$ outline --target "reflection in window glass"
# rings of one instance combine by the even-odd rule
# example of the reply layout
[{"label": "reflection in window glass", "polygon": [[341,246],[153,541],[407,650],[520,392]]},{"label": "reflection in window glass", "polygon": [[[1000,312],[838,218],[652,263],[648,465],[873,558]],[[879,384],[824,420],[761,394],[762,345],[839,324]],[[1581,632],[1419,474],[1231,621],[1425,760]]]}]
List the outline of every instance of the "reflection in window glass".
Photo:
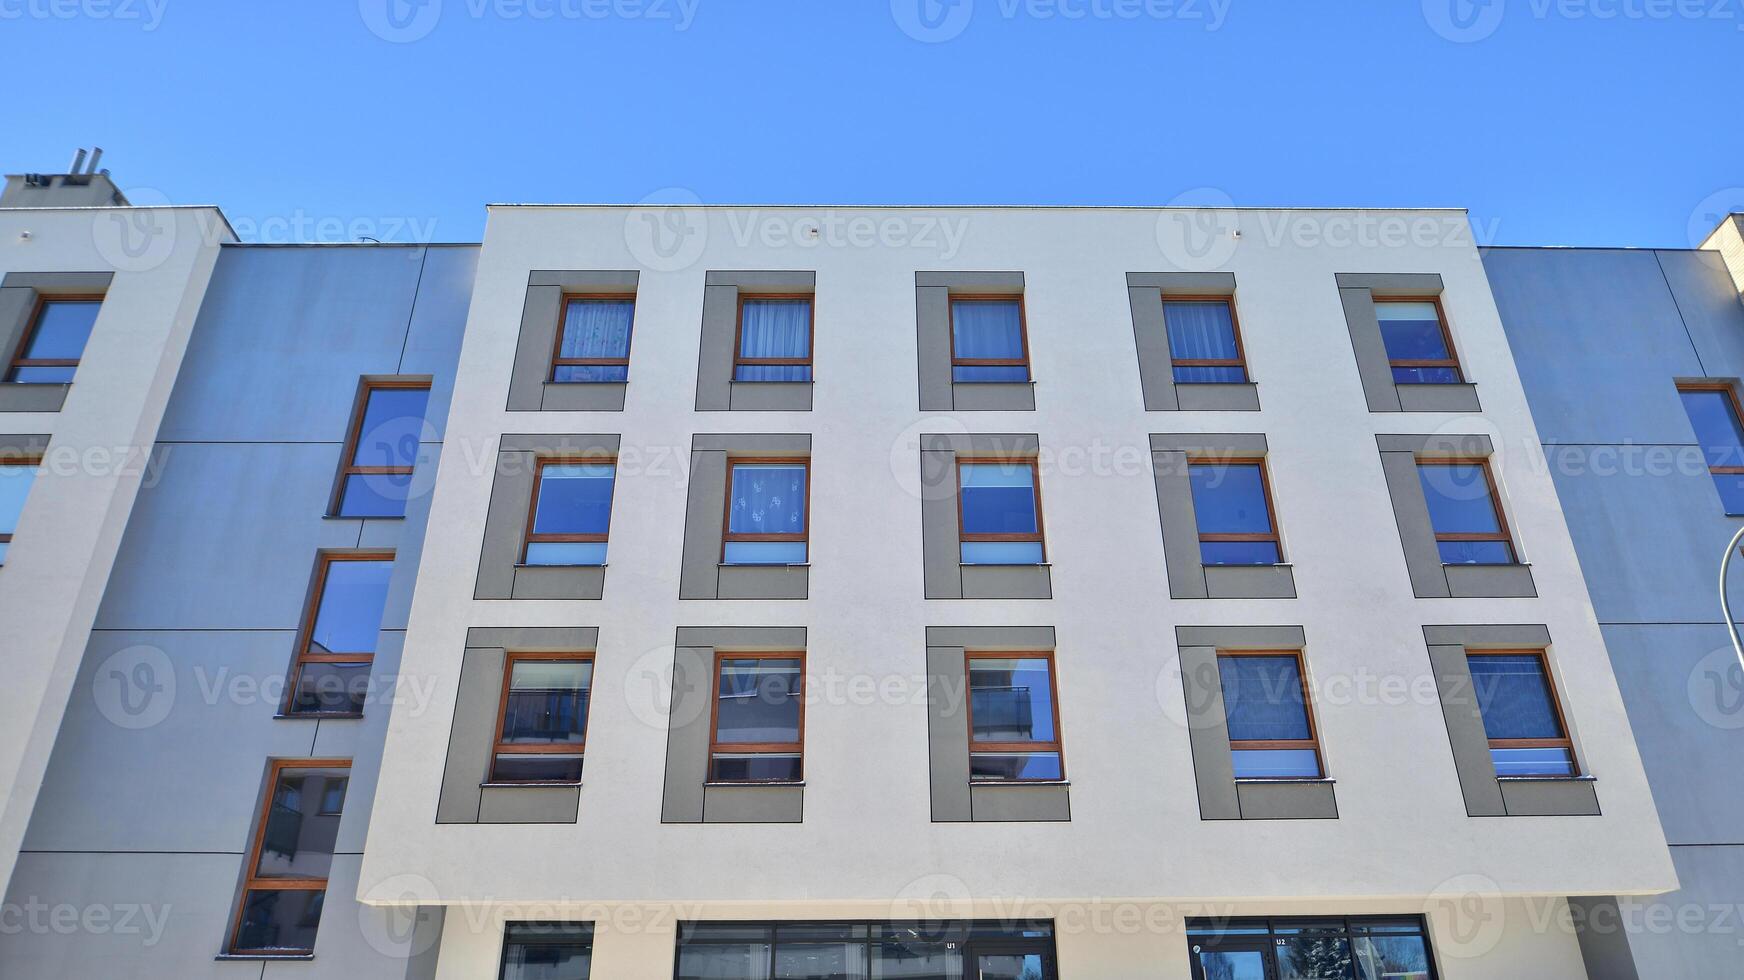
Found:
[{"label": "reflection in window glass", "polygon": [[1056,722],[1051,659],[1044,657],[994,657],[972,656],[967,659],[971,742],[970,760],[971,778],[991,780],[1063,779]]},{"label": "reflection in window glass", "polygon": [[1394,382],[1400,384],[1455,384],[1462,380],[1458,365],[1448,347],[1438,307],[1434,302],[1376,302],[1375,308],[1383,340],[1391,365]]},{"label": "reflection in window glass", "polygon": [[1036,500],[1035,469],[1028,461],[964,462],[959,465],[961,525],[961,561],[965,564],[1040,564],[1044,558]]},{"label": "reflection in window glass", "polygon": [[367,695],[370,673],[393,567],[391,555],[359,559],[325,556],[319,576],[320,587],[305,647],[299,656],[290,705],[291,713],[354,713],[362,711]]},{"label": "reflection in window glass", "polygon": [[1281,556],[1269,506],[1263,464],[1256,462],[1196,463],[1189,465],[1189,480],[1199,534],[1202,562],[1207,565],[1261,565],[1279,563]]},{"label": "reflection in window glass", "polygon": [[1419,461],[1418,474],[1442,562],[1446,564],[1510,564],[1514,562],[1513,546],[1501,523],[1500,513],[1486,465],[1475,461]]},{"label": "reflection in window glass", "polygon": [[1468,667],[1498,776],[1571,776],[1575,774],[1572,746],[1568,740],[1542,656],[1534,653],[1468,654]]},{"label": "reflection in window glass", "polygon": [[67,384],[72,381],[101,305],[101,299],[47,299],[42,302],[29,329],[28,339],[7,374],[5,381],[17,383]]},{"label": "reflection in window glass", "polygon": [[1235,774],[1236,778],[1316,778],[1321,775],[1318,753],[1306,704],[1300,661],[1294,654],[1260,655],[1227,655],[1217,658]]},{"label": "reflection in window glass", "polygon": [[39,468],[35,461],[29,462],[0,464],[0,564],[4,563],[9,545],[16,531],[25,501],[36,477]]},{"label": "reflection in window glass", "polygon": [[803,667],[800,659],[785,657],[722,657],[718,665],[713,746],[711,756],[711,779],[718,782],[793,781],[802,778],[802,699]]},{"label": "reflection in window glass", "polygon": [[1737,403],[1730,385],[1710,384],[1680,389],[1681,398],[1727,514],[1744,514],[1744,426],[1740,422]]},{"label": "reflection in window glass", "polygon": [[600,565],[605,563],[610,513],[615,483],[615,463],[578,463],[544,462],[540,467],[524,561],[528,565]]},{"label": "reflection in window glass", "polygon": [[337,515],[348,517],[403,517],[423,434],[429,387],[383,386],[368,388],[344,475]]},{"label": "reflection in window glass", "polygon": [[273,769],[264,811],[260,816],[231,948],[233,952],[306,952],[312,950],[338,835],[349,768],[339,765],[319,766],[277,765]]},{"label": "reflection in window glass", "polygon": [[498,980],[589,980],[591,965],[592,924],[582,923],[559,923],[527,922],[507,924],[505,928],[502,965]]},{"label": "reflection in window glass", "polygon": [[593,665],[588,660],[511,659],[491,780],[498,782],[574,782],[580,780]]}]

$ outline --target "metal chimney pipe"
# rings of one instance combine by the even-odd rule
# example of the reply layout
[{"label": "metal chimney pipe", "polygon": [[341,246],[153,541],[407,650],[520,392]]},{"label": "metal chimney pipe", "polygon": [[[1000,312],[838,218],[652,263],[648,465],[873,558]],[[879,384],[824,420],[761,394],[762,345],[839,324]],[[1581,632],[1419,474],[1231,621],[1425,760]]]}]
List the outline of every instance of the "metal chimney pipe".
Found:
[{"label": "metal chimney pipe", "polygon": [[91,152],[86,172],[88,174],[94,174],[97,170],[98,164],[103,152],[102,148],[94,146]]},{"label": "metal chimney pipe", "polygon": [[76,152],[68,172],[71,174],[79,174],[86,157],[86,150],[81,147]]}]

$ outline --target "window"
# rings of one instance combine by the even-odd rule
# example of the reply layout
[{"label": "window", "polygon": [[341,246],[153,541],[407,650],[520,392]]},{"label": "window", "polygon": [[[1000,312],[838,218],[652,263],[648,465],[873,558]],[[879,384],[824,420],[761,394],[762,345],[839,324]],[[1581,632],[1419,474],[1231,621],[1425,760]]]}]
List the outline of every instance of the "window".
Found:
[{"label": "window", "polygon": [[323,788],[320,804],[317,813],[323,816],[336,816],[342,813],[343,805],[348,787],[348,778],[328,780]]},{"label": "window", "polygon": [[72,381],[101,305],[102,296],[58,296],[41,299],[4,380],[16,383],[64,384]]},{"label": "window", "polygon": [[505,924],[502,964],[498,980],[589,980],[593,926],[587,923],[555,923],[523,922]]},{"label": "window", "polygon": [[1271,565],[1281,563],[1280,540],[1273,521],[1269,486],[1263,461],[1232,459],[1189,463],[1188,473],[1198,530],[1201,560],[1204,565]]},{"label": "window", "polygon": [[306,616],[289,695],[288,714],[329,713],[355,714],[362,711],[393,565],[391,552],[326,555],[319,560],[312,602]]},{"label": "window", "polygon": [[1164,317],[1172,362],[1173,380],[1175,384],[1244,383],[1248,381],[1242,345],[1232,299],[1220,296],[1165,296],[1163,300]]},{"label": "window", "polygon": [[1030,382],[1027,340],[1022,300],[1015,296],[976,297],[972,296],[951,296],[950,303],[952,358],[952,381],[957,382]]},{"label": "window", "polygon": [[615,295],[577,295],[565,297],[550,381],[557,383],[626,382],[635,301],[633,296]]},{"label": "window", "polygon": [[987,781],[1056,780],[1064,779],[1052,654],[966,653],[969,696],[970,779]]},{"label": "window", "polygon": [[723,564],[765,565],[795,565],[807,562],[808,532],[809,464],[806,460],[745,459],[731,461],[722,557]]},{"label": "window", "polygon": [[343,517],[403,517],[424,425],[429,389],[428,383],[384,382],[366,384],[355,410],[343,453],[344,464],[333,515]]},{"label": "window", "polygon": [[1514,550],[1500,503],[1495,493],[1488,463],[1485,459],[1446,458],[1442,459],[1418,459],[1417,464],[1419,480],[1428,509],[1441,561],[1450,565],[1494,565],[1515,563]]},{"label": "window", "polygon": [[1744,428],[1739,421],[1744,417],[1734,387],[1722,382],[1679,385],[1679,392],[1727,514],[1744,514]]},{"label": "window", "polygon": [[1308,693],[1300,655],[1294,652],[1219,653],[1218,663],[1235,779],[1319,779],[1323,772],[1316,735],[1308,704]]},{"label": "window", "polygon": [[1468,654],[1468,664],[1497,776],[1574,776],[1579,774],[1555,689],[1549,674],[1543,651],[1506,651]]},{"label": "window", "polygon": [[790,653],[734,653],[716,654],[716,681],[709,779],[714,782],[796,782],[802,778],[803,742],[803,655]]},{"label": "window", "polygon": [[1436,976],[1424,921],[1420,918],[1223,919],[1188,919],[1187,930],[1193,980],[1323,980],[1433,980]]},{"label": "window", "polygon": [[581,779],[593,666],[592,659],[569,654],[510,654],[507,658],[490,782],[574,783]]},{"label": "window", "polygon": [[1463,378],[1438,296],[1419,299],[1376,299],[1374,305],[1395,384],[1459,384]]},{"label": "window", "polygon": [[733,380],[744,382],[808,382],[812,380],[813,303],[811,296],[789,295],[740,296]]},{"label": "window", "polygon": [[9,546],[16,531],[23,507],[38,471],[40,461],[35,459],[14,459],[0,463],[0,564],[4,564]]},{"label": "window", "polygon": [[767,923],[681,922],[678,933],[675,980],[869,980],[1057,980],[1052,922],[1012,920],[995,922],[787,922]]},{"label": "window", "polygon": [[545,566],[595,566],[605,564],[610,513],[615,481],[615,460],[582,462],[543,460],[537,464],[522,564]]},{"label": "window", "polygon": [[1015,565],[1045,563],[1045,555],[1039,504],[1037,463],[1033,460],[958,460],[959,497],[960,561],[964,564]]},{"label": "window", "polygon": [[332,784],[340,784],[339,801],[342,805],[350,764],[348,760],[275,761],[269,771],[267,796],[255,830],[239,912],[229,946],[232,954],[307,954],[313,950],[341,816],[340,809],[326,810]]}]

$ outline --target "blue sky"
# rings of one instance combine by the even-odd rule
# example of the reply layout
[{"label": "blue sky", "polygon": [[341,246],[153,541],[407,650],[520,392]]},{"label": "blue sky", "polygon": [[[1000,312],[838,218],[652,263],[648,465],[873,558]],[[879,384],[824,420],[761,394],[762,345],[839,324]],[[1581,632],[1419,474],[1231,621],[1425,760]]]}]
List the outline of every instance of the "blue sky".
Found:
[{"label": "blue sky", "polygon": [[478,240],[487,202],[635,202],[666,188],[684,188],[709,203],[905,203],[1164,204],[1190,193],[1247,205],[1467,206],[1493,243],[1682,246],[1721,209],[1744,209],[1744,130],[1736,118],[1744,53],[1744,0],[1399,0],[1332,3],[1214,0],[510,0],[0,0],[0,55],[16,88],[7,103],[4,169],[61,170],[76,146],[100,143],[119,183],[144,199],[219,204],[252,238],[345,238],[348,231],[441,241]]}]

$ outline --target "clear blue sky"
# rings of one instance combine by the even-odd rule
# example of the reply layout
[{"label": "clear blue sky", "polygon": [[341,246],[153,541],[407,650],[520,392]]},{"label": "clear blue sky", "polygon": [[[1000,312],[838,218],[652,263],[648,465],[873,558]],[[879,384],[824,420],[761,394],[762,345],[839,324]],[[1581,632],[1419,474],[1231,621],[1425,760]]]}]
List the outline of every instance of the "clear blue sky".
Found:
[{"label": "clear blue sky", "polygon": [[74,147],[99,143],[124,189],[152,188],[178,203],[210,203],[270,235],[323,219],[440,241],[478,240],[487,202],[635,202],[662,188],[683,187],[710,203],[924,203],[1163,204],[1194,188],[1215,188],[1240,205],[1466,206],[1499,243],[1685,246],[1702,209],[1744,208],[1744,0],[1381,0],[1328,3],[1251,0],[884,0],[420,0],[42,0],[0,0],[0,59],[11,82],[0,162],[8,172],[63,169]]}]

